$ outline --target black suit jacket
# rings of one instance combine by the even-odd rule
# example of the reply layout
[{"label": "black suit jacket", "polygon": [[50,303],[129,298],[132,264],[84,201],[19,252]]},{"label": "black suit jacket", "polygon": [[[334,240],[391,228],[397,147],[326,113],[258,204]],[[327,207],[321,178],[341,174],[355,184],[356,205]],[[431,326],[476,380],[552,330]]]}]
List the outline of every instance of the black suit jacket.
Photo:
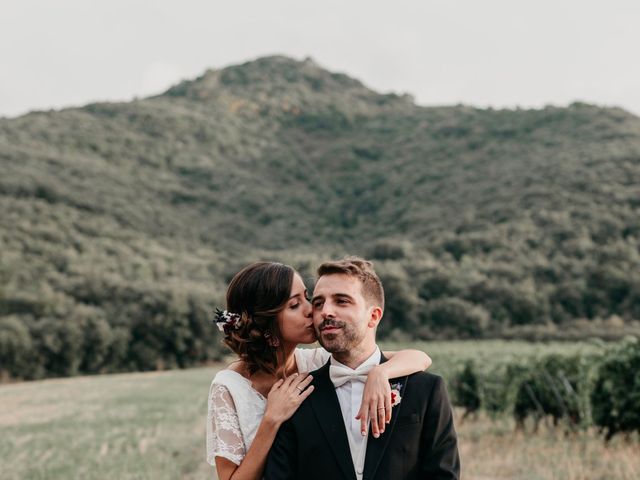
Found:
[{"label": "black suit jacket", "polygon": [[[363,480],[404,479],[423,479],[444,480],[459,479],[460,464],[451,408],[444,383],[441,377],[423,372],[391,380],[392,384],[400,384],[401,402],[393,407],[391,422],[386,427],[384,433],[377,439],[369,435],[365,460]],[[288,421],[281,426],[267,460],[264,476],[265,480],[304,479],[335,479],[356,480],[355,472],[339,402],[329,375],[329,362],[321,368],[313,372],[315,390]]]}]

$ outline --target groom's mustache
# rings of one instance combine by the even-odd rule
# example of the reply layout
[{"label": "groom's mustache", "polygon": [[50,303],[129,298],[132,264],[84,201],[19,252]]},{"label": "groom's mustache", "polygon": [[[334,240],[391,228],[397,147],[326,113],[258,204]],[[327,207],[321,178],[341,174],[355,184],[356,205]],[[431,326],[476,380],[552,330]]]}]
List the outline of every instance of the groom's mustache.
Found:
[{"label": "groom's mustache", "polygon": [[319,330],[323,330],[328,327],[339,328],[341,328],[345,326],[345,322],[340,321],[331,319],[327,319],[321,323],[318,328]]}]

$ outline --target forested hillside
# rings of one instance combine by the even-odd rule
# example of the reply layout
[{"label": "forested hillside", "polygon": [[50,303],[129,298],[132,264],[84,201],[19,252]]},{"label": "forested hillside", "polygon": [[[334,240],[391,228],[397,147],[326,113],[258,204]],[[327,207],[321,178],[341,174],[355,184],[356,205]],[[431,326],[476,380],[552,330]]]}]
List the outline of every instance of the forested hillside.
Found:
[{"label": "forested hillside", "polygon": [[581,104],[532,110],[490,110],[461,106],[429,108],[416,105],[410,96],[383,95],[342,74],[327,71],[310,60],[268,57],[182,82],[160,95],[127,103],[103,103],[0,120],[0,372],[26,377],[192,365],[219,355],[218,339],[209,321],[213,307],[222,305],[226,282],[239,267],[258,258],[290,262],[310,278],[318,261],[352,252],[375,260],[387,289],[388,306],[380,334],[400,338],[520,337],[533,338],[617,337],[640,330],[640,119],[622,110]]}]

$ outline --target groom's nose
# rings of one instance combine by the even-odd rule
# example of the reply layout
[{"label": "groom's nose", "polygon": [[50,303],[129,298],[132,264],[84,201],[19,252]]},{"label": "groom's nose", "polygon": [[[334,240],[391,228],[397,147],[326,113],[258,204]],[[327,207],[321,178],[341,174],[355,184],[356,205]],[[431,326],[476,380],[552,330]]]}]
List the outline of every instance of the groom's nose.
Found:
[{"label": "groom's nose", "polygon": [[333,307],[332,308],[331,302],[325,302],[322,307],[321,312],[320,312],[323,319],[326,318],[335,318],[335,313]]}]

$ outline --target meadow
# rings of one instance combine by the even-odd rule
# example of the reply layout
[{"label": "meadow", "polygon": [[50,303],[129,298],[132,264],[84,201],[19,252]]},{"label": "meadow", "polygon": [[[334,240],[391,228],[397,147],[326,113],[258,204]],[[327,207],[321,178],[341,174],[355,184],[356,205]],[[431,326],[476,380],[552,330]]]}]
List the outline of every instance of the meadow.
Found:
[{"label": "meadow", "polygon": [[[221,364],[206,367],[162,372],[120,374],[69,378],[0,385],[0,476],[3,480],[52,479],[215,479],[215,472],[205,461],[204,434],[209,383]],[[456,410],[463,478],[467,480],[541,479],[599,480],[640,478],[640,440],[637,435],[615,437],[607,446],[595,429],[585,429],[566,435],[563,430],[543,427],[535,434],[515,431],[513,420],[507,415],[490,418],[483,413],[462,421],[462,410]],[[440,342],[412,344],[429,352],[434,360],[432,370],[446,377],[462,362],[471,358],[481,362],[493,362],[505,357],[534,355],[560,351],[596,350],[602,347],[598,343],[564,344],[532,344],[520,342],[491,341],[487,342]],[[387,349],[409,346],[398,344],[384,344]]]}]

